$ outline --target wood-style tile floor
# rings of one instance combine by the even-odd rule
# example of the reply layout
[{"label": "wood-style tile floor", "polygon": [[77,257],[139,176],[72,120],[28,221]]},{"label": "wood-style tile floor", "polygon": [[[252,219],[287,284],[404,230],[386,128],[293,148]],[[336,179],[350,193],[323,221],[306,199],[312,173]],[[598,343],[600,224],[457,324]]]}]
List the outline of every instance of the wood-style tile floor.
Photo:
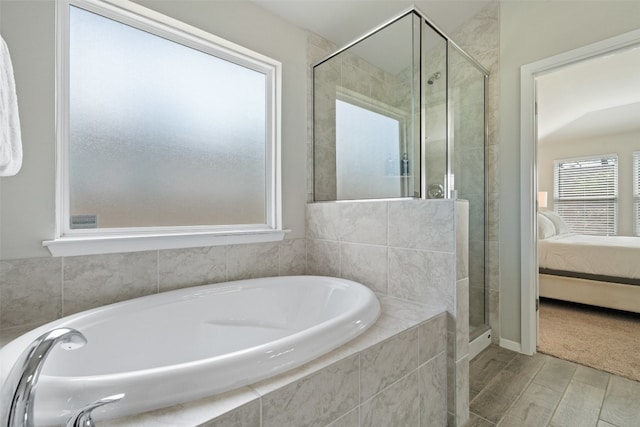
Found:
[{"label": "wood-style tile floor", "polygon": [[470,419],[465,427],[488,427],[493,426],[516,427],[548,427],[640,427],[640,383],[621,377],[539,353],[533,356],[526,356],[492,345],[470,361]]}]

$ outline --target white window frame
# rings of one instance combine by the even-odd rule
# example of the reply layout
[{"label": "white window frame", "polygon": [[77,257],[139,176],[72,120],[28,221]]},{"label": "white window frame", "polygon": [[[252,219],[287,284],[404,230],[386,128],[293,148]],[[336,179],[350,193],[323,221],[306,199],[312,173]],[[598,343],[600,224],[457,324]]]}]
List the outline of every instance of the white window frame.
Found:
[{"label": "white window frame", "polygon": [[[618,200],[619,196],[618,189],[618,180],[619,162],[617,154],[604,154],[602,155],[594,155],[554,160],[554,211],[558,214],[558,206],[561,202],[573,200],[587,202],[590,200],[596,201],[609,200],[613,202],[614,209],[613,214],[613,225],[612,234],[606,234],[609,235],[617,235],[618,227]],[[613,186],[615,195],[612,197],[593,197],[593,196],[570,199],[569,198],[559,199],[558,192],[559,192],[558,177],[558,165],[562,163],[583,162],[597,161],[606,158],[615,159],[615,173]],[[568,220],[569,225],[571,229],[571,225]],[[587,233],[591,235],[596,233]]]},{"label": "white window frame", "polygon": [[[282,228],[281,207],[281,157],[280,153],[281,83],[282,67],[280,62],[127,0],[59,0],[57,4],[57,43],[56,64],[57,70],[56,103],[57,140],[56,203],[56,230],[54,239],[42,242],[54,256],[67,256],[181,248],[273,241],[283,240],[285,232]],[[75,6],[111,19],[260,72],[266,75],[267,94],[266,141],[266,181],[265,202],[266,224],[162,227],[138,227],[115,229],[71,229],[69,222],[69,175],[68,171],[69,141],[69,14],[70,6]]]}]

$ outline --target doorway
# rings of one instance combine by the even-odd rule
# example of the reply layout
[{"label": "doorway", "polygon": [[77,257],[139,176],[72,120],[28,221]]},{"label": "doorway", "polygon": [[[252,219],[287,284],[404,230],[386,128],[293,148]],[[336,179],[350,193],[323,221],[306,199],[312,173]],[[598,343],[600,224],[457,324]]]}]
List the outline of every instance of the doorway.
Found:
[{"label": "doorway", "polygon": [[521,314],[522,353],[535,354],[538,338],[537,306],[538,292],[538,238],[537,215],[538,174],[537,131],[535,111],[536,107],[536,79],[568,65],[640,44],[640,30],[625,34],[523,66],[521,70],[521,240]]}]

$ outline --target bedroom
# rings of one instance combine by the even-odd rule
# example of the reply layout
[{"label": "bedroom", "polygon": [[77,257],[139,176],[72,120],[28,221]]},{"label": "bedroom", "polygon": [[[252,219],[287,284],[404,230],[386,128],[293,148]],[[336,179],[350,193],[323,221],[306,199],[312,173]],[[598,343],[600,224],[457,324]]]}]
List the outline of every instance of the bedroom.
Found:
[{"label": "bedroom", "polygon": [[[612,315],[623,322],[613,324],[614,334],[640,326],[640,239],[640,199],[639,194],[640,162],[640,49],[636,46],[572,64],[536,78],[538,109],[537,173],[538,177],[538,247],[540,314],[539,350],[574,359],[567,347],[577,353],[602,352],[605,347],[600,338],[578,326],[571,335],[579,343],[567,344],[568,330],[554,330],[575,314],[577,321],[605,324]],[[607,359],[596,353],[593,359]],[[560,340],[563,344],[552,344],[553,339]],[[607,350],[616,353],[615,348]]]}]

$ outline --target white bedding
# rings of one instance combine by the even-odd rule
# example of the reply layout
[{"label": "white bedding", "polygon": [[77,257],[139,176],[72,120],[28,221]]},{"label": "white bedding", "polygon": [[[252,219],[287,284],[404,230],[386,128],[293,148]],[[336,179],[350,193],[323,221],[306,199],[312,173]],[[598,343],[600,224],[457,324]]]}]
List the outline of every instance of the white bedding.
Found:
[{"label": "white bedding", "polygon": [[626,278],[640,279],[640,237],[620,236],[592,236],[569,233],[554,236],[538,241],[539,263],[540,268]]}]

